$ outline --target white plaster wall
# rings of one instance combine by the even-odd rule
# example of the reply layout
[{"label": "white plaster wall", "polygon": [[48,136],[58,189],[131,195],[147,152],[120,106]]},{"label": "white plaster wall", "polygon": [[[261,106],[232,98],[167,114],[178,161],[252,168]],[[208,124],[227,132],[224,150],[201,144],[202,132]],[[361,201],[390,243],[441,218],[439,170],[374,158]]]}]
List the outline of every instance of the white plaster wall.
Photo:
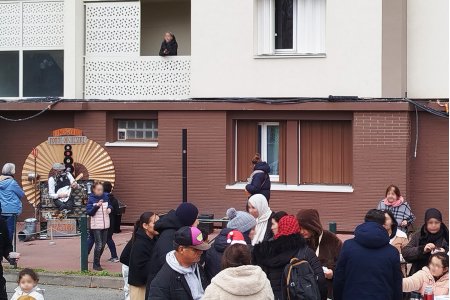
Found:
[{"label": "white plaster wall", "polygon": [[407,85],[408,97],[413,98],[445,98],[449,97],[449,0],[433,0],[429,1],[417,0],[408,0],[407,6]]},{"label": "white plaster wall", "polygon": [[191,55],[191,22],[190,1],[182,0],[181,1],[141,2],[141,56],[154,56],[159,54],[159,52],[164,33],[168,31],[173,32],[176,37],[178,45],[178,55]]},{"label": "white plaster wall", "polygon": [[321,97],[331,95],[351,95],[377,97],[381,97],[381,52],[382,12],[381,0],[327,0],[326,58],[286,58],[260,59],[254,58],[254,43],[256,16],[256,0],[193,0],[192,5],[192,68],[191,97],[307,97],[311,96]]},{"label": "white plaster wall", "polygon": [[71,99],[83,99],[83,84],[84,78],[83,65],[84,43],[84,7],[83,0],[65,0],[64,7],[64,98]]}]

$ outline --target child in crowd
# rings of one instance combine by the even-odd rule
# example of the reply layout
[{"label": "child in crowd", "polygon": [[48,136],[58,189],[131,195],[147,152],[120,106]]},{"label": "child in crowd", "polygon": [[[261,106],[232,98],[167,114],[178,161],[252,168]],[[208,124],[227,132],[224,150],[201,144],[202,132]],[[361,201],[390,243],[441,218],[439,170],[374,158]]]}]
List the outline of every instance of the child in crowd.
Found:
[{"label": "child in crowd", "polygon": [[178,45],[175,37],[173,33],[169,32],[165,32],[164,39],[161,45],[160,51],[159,54],[161,56],[175,56],[177,55],[177,51]]},{"label": "child in crowd", "polygon": [[100,264],[100,258],[104,250],[107,240],[108,230],[110,226],[110,220],[109,215],[111,212],[111,206],[108,201],[108,194],[104,192],[103,185],[99,182],[95,182],[92,187],[92,192],[89,197],[86,209],[86,213],[91,217],[90,221],[91,229],[94,237],[95,247],[94,252],[94,256],[93,269],[97,271],[101,271],[103,270]]},{"label": "child in crowd", "polygon": [[39,279],[37,274],[31,269],[26,268],[19,272],[18,278],[18,282],[17,280],[19,286],[15,289],[15,292],[11,299],[11,300],[15,300],[22,299],[22,297],[27,297],[27,299],[44,300],[43,294],[43,290],[37,287]]},{"label": "child in crowd", "polygon": [[403,279],[403,291],[406,292],[419,291],[423,295],[426,287],[429,286],[433,287],[434,294],[435,296],[444,295],[448,295],[449,291],[449,258],[447,254],[442,252],[439,252],[431,255],[428,266],[423,267],[423,268],[413,275],[409,277]]}]

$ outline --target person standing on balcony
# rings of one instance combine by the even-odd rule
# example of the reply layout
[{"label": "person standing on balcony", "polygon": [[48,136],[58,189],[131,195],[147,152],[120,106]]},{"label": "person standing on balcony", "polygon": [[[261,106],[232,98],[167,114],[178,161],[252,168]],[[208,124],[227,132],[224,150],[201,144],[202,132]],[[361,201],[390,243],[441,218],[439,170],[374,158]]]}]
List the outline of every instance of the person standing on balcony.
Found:
[{"label": "person standing on balcony", "polygon": [[173,33],[169,32],[165,32],[164,39],[161,45],[160,51],[159,54],[161,56],[177,56],[177,52],[178,46],[176,39]]}]

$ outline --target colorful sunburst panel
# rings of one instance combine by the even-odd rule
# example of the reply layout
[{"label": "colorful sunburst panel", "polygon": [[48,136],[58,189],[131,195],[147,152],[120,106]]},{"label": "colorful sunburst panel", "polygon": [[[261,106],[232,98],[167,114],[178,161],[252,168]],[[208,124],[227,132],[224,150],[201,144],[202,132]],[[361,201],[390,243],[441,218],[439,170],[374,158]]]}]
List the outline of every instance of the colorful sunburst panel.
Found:
[{"label": "colorful sunburst panel", "polygon": [[[114,185],[115,179],[115,171],[113,162],[106,150],[97,143],[92,140],[88,139],[85,144],[78,144],[72,145],[72,155],[74,167],[74,177],[82,173],[83,175],[82,180],[109,181]],[[47,181],[52,171],[52,165],[56,162],[63,162],[64,158],[64,145],[50,145],[45,141],[36,147],[38,154],[36,161],[36,172],[40,177],[39,182]],[[31,151],[23,165],[22,174],[22,186],[29,203],[35,207],[39,204],[40,200],[39,192],[35,193],[34,183],[29,181],[28,177],[30,173],[35,173],[35,159]]]}]

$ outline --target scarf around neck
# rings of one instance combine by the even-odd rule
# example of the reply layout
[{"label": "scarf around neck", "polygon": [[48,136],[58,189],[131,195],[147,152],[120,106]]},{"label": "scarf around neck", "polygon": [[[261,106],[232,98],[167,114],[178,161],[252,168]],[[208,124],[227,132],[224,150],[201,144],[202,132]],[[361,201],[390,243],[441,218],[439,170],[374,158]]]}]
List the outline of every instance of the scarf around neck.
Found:
[{"label": "scarf around neck", "polygon": [[404,203],[404,199],[401,195],[397,200],[391,203],[387,200],[387,199],[386,197],[383,201],[386,206],[398,207],[399,206],[403,204]]},{"label": "scarf around neck", "polygon": [[445,224],[441,222],[441,227],[439,231],[437,233],[433,234],[429,232],[426,228],[426,224],[423,225],[421,229],[420,234],[419,245],[425,245],[429,243],[433,243],[434,244],[438,241],[443,238],[446,241],[448,246],[448,230]]}]

